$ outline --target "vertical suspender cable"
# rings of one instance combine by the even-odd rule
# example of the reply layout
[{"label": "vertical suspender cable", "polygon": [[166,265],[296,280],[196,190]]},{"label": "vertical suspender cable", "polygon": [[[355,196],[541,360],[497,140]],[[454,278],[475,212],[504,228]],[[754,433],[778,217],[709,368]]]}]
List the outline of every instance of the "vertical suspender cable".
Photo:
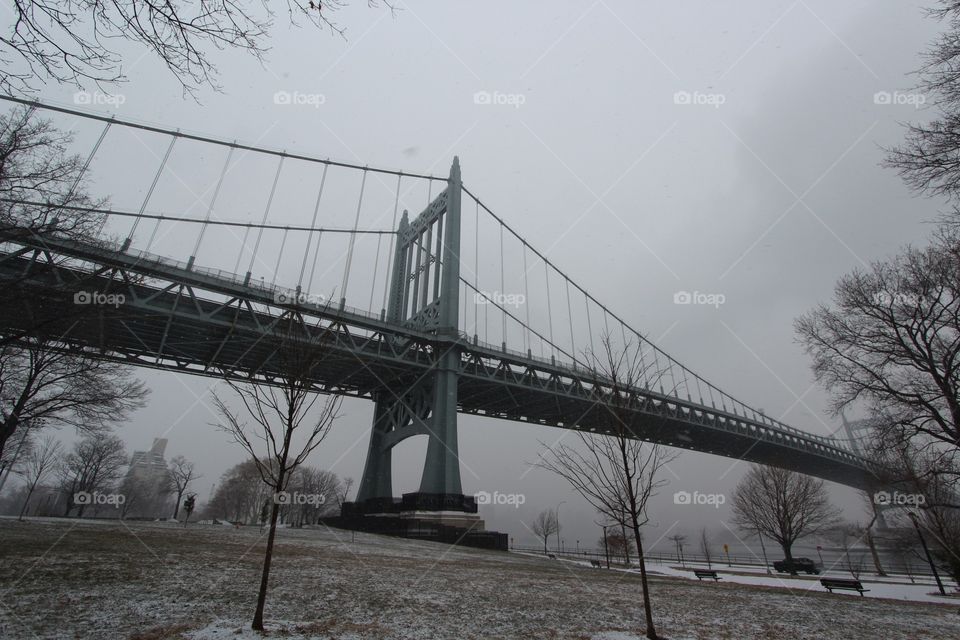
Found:
[{"label": "vertical suspender cable", "polygon": [[276,283],[282,257],[284,252],[286,242],[288,236],[289,228],[285,227],[283,232],[281,245],[276,265],[274,270],[273,283]]},{"label": "vertical suspender cable", "polygon": [[397,185],[395,193],[395,201],[391,226],[391,230],[395,233],[391,235],[389,245],[387,256],[388,272],[385,279],[382,305],[382,309],[386,309],[387,301],[387,294],[391,281],[391,277],[400,277],[397,275],[391,274],[390,271],[395,262],[394,257],[394,249],[396,238],[396,233],[397,225],[396,221],[398,210],[400,188],[402,176],[398,174],[397,179]]},{"label": "vertical suspender cable", "polygon": [[307,291],[312,293],[312,284],[314,277],[318,259],[319,255],[320,241],[321,243],[323,230],[321,228],[318,233],[317,241],[311,270],[310,275],[308,282]]},{"label": "vertical suspender cable", "polygon": [[145,211],[149,201],[162,174],[176,142],[179,136],[171,136],[171,140],[164,155],[160,166],[157,171],[139,210],[139,215],[135,218],[132,226],[124,242],[123,247],[124,252],[128,248],[131,243],[141,218]]},{"label": "vertical suspender cable", "polygon": [[[78,188],[90,165],[112,125],[112,120],[107,123],[81,169],[78,173],[73,183],[63,202],[70,202],[77,188]],[[106,215],[98,227],[96,237],[100,235],[106,223]],[[53,225],[55,228],[59,218],[59,211],[54,216]]]},{"label": "vertical suspender cable", "polygon": [[272,204],[281,172],[286,156],[282,155],[278,164],[268,199],[265,207],[257,237],[245,277],[245,282],[249,281],[263,235],[264,229]]},{"label": "vertical suspender cable", "polygon": [[526,320],[524,337],[525,341],[525,348],[529,354],[531,349],[530,340],[530,312],[529,293],[528,280],[527,257],[527,247],[526,243],[522,243],[524,278],[524,303]]},{"label": "vertical suspender cable", "polygon": [[[302,282],[308,257],[312,242],[313,233],[316,228],[316,223],[320,204],[322,196],[329,164],[324,164],[320,185],[311,222],[310,229],[307,236],[307,242],[304,254],[299,277],[297,283],[298,290],[302,286]],[[311,274],[311,282],[312,280],[312,272]]]},{"label": "vertical suspender cable", "polygon": [[[504,251],[503,226],[501,223],[500,228],[500,293],[501,299],[506,304],[504,265]],[[507,313],[502,311],[501,313],[502,321],[502,340],[501,345],[505,351],[507,339]]]},{"label": "vertical suspender cable", "polygon": [[373,300],[375,292],[381,247],[382,235],[378,234],[374,268],[373,273],[373,277],[371,287],[370,297],[368,305],[368,311],[373,314]]},{"label": "vertical suspender cable", "polygon": [[591,356],[595,358],[595,354],[594,337],[592,331],[592,325],[589,308],[589,297],[584,293],[586,315],[588,327],[588,332],[590,340],[590,344]]},{"label": "vertical suspender cable", "polygon": [[635,332],[638,340],[638,351],[640,358],[640,364],[641,370],[643,374],[645,387],[649,388],[648,376],[648,372],[645,364],[643,347],[644,343],[644,339],[640,334]]},{"label": "vertical suspender cable", "polygon": [[235,147],[231,146],[229,150],[223,167],[220,174],[214,193],[208,206],[207,213],[203,222],[194,248],[188,261],[187,269],[192,268],[193,263],[197,255],[208,223],[210,219],[226,173],[228,169]]},{"label": "vertical suspender cable", "polygon": [[546,290],[547,298],[549,328],[551,348],[551,357],[555,357],[555,343],[553,331],[552,312],[552,307],[549,282],[549,268],[546,261],[544,261],[545,271]]},{"label": "vertical suspender cable", "polygon": [[160,226],[163,217],[161,216],[157,218],[156,223],[148,241],[144,251],[148,253],[151,248]]},{"label": "vertical suspender cable", "polygon": [[234,273],[238,273],[241,260],[242,260],[244,251],[247,246],[247,241],[251,227],[250,225],[245,226],[244,234],[233,272]]},{"label": "vertical suspender cable", "polygon": [[571,343],[571,354],[575,365],[577,360],[572,317],[572,312],[569,288],[569,279],[565,278],[566,302],[567,300],[568,315]]},{"label": "vertical suspender cable", "polygon": [[348,284],[356,235],[358,227],[368,169],[364,168],[362,176],[361,186],[353,230],[350,236],[344,274],[342,281],[340,302],[341,308],[345,305],[347,288]]},{"label": "vertical suspender cable", "polygon": [[[474,200],[476,204],[475,219],[475,259],[474,276],[478,289],[480,285],[479,270],[479,201]],[[474,292],[474,338],[479,332],[478,320],[479,302],[479,297],[483,293]]]}]

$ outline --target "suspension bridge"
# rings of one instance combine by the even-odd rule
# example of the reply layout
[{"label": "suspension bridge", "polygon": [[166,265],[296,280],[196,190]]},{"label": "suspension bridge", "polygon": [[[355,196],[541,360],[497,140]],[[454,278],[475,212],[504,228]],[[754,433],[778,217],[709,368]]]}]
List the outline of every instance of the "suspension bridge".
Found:
[{"label": "suspension bridge", "polygon": [[[370,442],[357,502],[393,500],[391,454],[394,446],[408,437],[425,434],[429,440],[419,493],[426,508],[463,509],[456,422],[459,412],[605,435],[626,427],[632,436],[650,442],[791,469],[861,489],[870,487],[870,466],[845,441],[795,429],[732,397],[668,355],[591,294],[517,232],[464,184],[457,159],[443,177],[388,170],[247,145],[44,103],[4,98],[74,131],[83,171],[62,203],[38,202],[15,192],[2,198],[5,218],[0,229],[0,282],[5,292],[0,328],[5,335],[44,340],[89,356],[189,374],[271,383],[284,375],[281,348],[293,335],[303,348],[314,348],[323,335],[324,360],[311,379],[316,391],[367,398],[376,403]],[[604,350],[627,354],[632,383],[626,389],[602,367]],[[62,220],[80,220],[83,233],[63,231]]]}]

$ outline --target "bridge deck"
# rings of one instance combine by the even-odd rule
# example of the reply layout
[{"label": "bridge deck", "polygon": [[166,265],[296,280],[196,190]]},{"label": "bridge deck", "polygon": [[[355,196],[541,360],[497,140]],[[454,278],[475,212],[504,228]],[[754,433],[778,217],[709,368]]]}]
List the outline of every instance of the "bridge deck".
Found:
[{"label": "bridge deck", "polygon": [[[118,251],[116,246],[82,244],[63,239],[19,237],[0,254],[0,278],[12,289],[29,290],[30,295],[13,296],[0,314],[0,322],[7,331],[40,326],[42,332],[73,347],[139,365],[201,375],[272,381],[279,373],[276,357],[282,319],[296,318],[308,331],[328,331],[331,338],[322,370],[314,382],[320,391],[363,397],[412,384],[434,366],[439,352],[453,347],[460,352],[459,407],[460,412],[584,431],[610,432],[616,419],[603,399],[606,380],[588,369],[472,342],[465,335],[443,336],[392,325],[379,317],[344,306],[277,303],[278,294],[289,290],[248,282],[232,274],[204,270],[155,256]],[[793,469],[852,486],[867,487],[869,474],[867,463],[832,440],[793,429],[764,416],[746,417],[646,389],[635,389],[636,437],[662,444]],[[74,305],[76,291],[120,292],[126,297],[122,306]],[[44,263],[42,255],[60,264]]]}]

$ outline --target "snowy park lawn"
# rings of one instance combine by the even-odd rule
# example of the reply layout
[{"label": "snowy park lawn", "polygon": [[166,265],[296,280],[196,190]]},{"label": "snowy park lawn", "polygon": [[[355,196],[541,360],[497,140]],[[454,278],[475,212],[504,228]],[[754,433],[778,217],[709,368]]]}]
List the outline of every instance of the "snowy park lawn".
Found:
[{"label": "snowy park lawn", "polygon": [[[326,529],[280,530],[266,612],[270,638],[563,638],[624,640],[643,636],[639,578],[629,572],[592,569],[587,565],[527,555],[491,552],[361,534]],[[0,638],[187,638],[196,640],[259,637],[248,629],[254,608],[265,539],[258,529],[195,524],[185,529],[168,523],[114,523],[50,520],[22,523],[0,518]],[[806,588],[692,581],[673,568],[653,566],[651,589],[659,633],[669,638],[870,639],[904,638],[940,640],[960,638],[960,600],[939,604],[824,593],[816,582],[805,582]]]}]

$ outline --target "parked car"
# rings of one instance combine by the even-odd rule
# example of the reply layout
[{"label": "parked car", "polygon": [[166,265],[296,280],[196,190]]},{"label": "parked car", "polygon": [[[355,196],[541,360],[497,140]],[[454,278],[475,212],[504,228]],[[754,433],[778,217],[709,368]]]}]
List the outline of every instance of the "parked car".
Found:
[{"label": "parked car", "polygon": [[[792,561],[785,560],[775,561],[773,564],[774,569],[780,573],[795,573],[820,574],[820,569],[810,558],[793,558]],[[791,563],[793,570],[791,572]]]}]

